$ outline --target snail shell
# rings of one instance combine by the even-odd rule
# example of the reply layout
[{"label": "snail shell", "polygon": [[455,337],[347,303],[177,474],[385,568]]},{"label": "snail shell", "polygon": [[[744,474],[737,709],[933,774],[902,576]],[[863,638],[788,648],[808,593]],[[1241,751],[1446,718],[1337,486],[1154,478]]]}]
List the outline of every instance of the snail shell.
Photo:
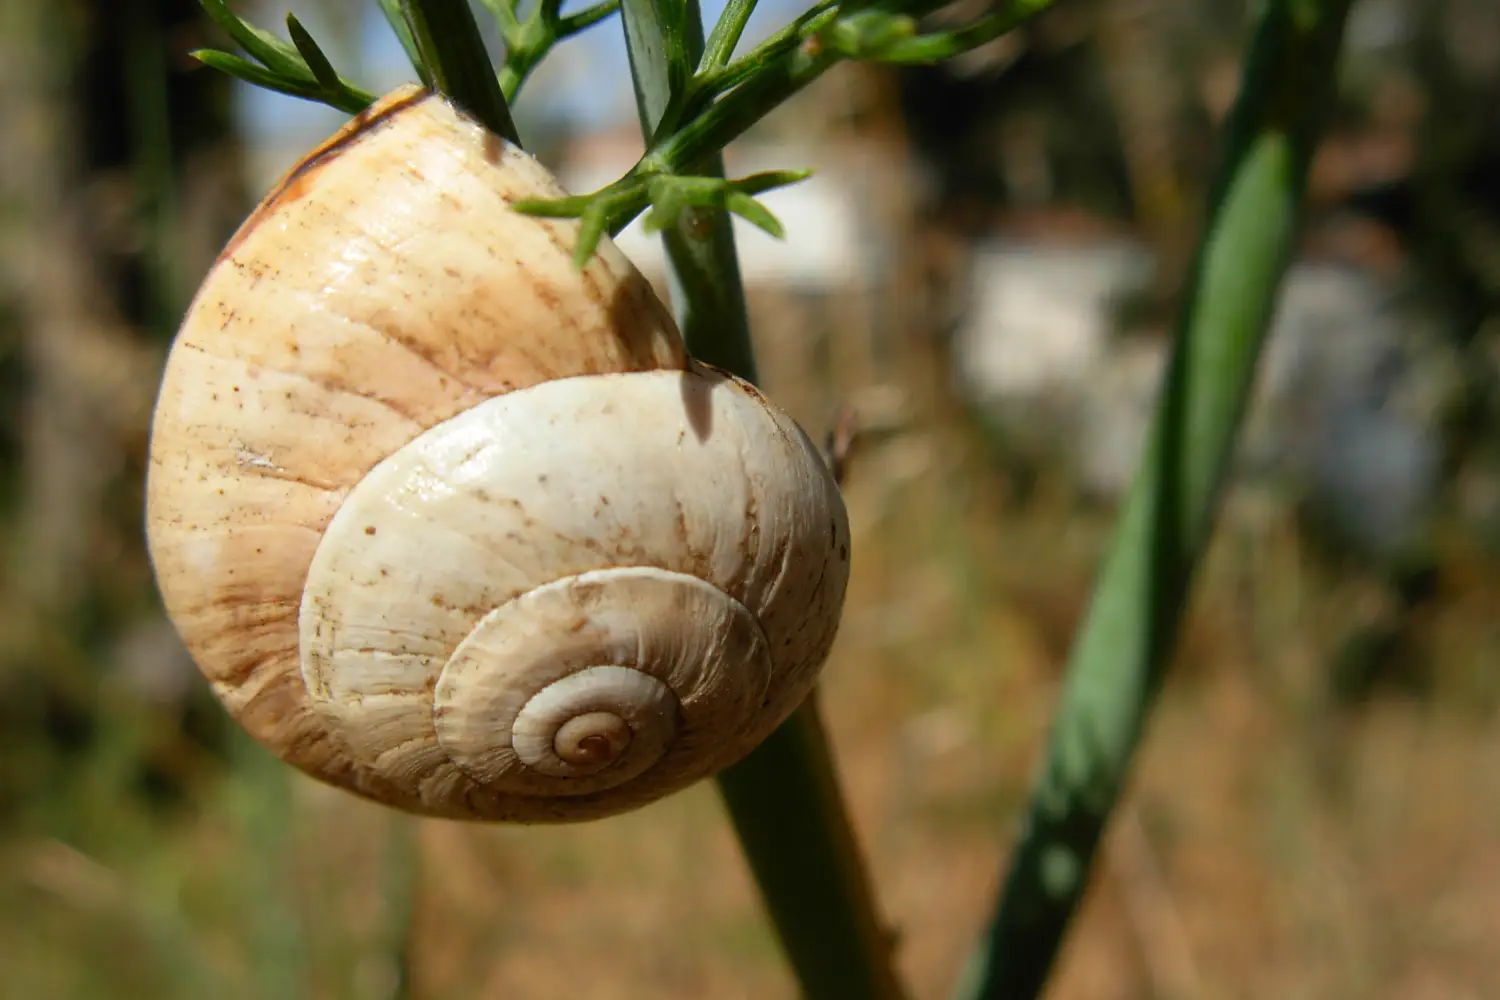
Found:
[{"label": "snail shell", "polygon": [[510,202],[566,193],[538,162],[425,91],[406,87],[384,98],[296,165],[232,238],[197,293],[168,358],[152,431],[147,497],[148,544],[167,611],[215,692],[246,731],[286,761],[323,780],[402,809],[445,817],[529,822],[579,820],[626,811],[686,786],[742,758],[809,694],[836,632],[847,580],[850,536],[841,497],[819,454],[794,422],[747,383],[690,360],[674,323],[640,274],[607,239],[581,271],[570,261],[579,223],[519,215]]}]

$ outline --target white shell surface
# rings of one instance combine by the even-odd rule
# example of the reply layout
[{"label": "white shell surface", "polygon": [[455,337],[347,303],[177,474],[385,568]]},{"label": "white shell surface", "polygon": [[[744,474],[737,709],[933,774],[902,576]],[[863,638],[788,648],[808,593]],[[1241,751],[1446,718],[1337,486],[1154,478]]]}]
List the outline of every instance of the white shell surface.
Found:
[{"label": "white shell surface", "polygon": [[[302,674],[313,700],[357,759],[428,801],[467,800],[476,814],[496,818],[584,818],[653,799],[732,763],[767,735],[806,696],[833,639],[848,577],[848,530],[843,504],[819,454],[791,420],[746,384],[699,365],[689,369],[563,378],[486,400],[425,432],[380,463],[354,488],[334,516],[312,561],[299,616]],[[637,730],[614,766],[561,776],[525,766],[512,743],[515,716],[548,684],[601,665],[635,669],[671,688],[680,716],[659,756]],[[602,710],[597,699],[583,698],[576,714]]]},{"label": "white shell surface", "polygon": [[[519,710],[511,726],[512,746],[520,764],[553,776],[588,774],[619,765],[618,757],[631,750],[653,764],[676,735],[679,703],[672,689],[655,677],[633,668],[618,666],[593,666],[569,675],[544,687]],[[460,697],[454,701],[475,724],[468,730],[485,750],[495,743],[493,721],[473,700]],[[458,739],[443,739],[452,754]],[[583,745],[590,737],[595,741],[592,749]]]},{"label": "white shell surface", "polygon": [[[518,596],[481,618],[443,668],[435,690],[435,726],[440,747],[454,763],[483,785],[532,794],[577,795],[624,782],[654,766],[659,774],[692,772],[727,746],[733,747],[760,712],[772,667],[765,638],[748,609],[705,580],[652,567],[628,567],[594,571],[548,583]],[[557,760],[526,767],[524,753],[536,749],[527,722],[547,732],[551,744],[566,721],[599,711],[615,714],[630,724],[632,739],[620,759],[601,769],[566,768]]]}]

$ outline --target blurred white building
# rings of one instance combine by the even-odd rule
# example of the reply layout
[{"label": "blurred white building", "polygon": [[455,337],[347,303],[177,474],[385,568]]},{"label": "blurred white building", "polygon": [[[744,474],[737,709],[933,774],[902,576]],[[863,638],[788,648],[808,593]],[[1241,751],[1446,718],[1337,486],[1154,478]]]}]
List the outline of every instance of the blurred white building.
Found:
[{"label": "blurred white building", "polygon": [[[1285,277],[1242,436],[1238,467],[1242,481],[1275,485],[1313,506],[1358,545],[1373,553],[1394,553],[1416,543],[1433,509],[1442,455],[1439,423],[1459,382],[1456,355],[1442,340],[1433,318],[1411,308],[1388,283],[1366,270],[1345,264],[1295,262]],[[1150,282],[1155,262],[1145,246],[1124,240],[1061,245],[1001,240],[980,249],[973,257],[969,309],[954,341],[956,384],[1016,456],[1061,465],[1085,493],[1117,500],[1130,485],[1154,413],[1169,339],[1125,336],[1114,307]]]}]

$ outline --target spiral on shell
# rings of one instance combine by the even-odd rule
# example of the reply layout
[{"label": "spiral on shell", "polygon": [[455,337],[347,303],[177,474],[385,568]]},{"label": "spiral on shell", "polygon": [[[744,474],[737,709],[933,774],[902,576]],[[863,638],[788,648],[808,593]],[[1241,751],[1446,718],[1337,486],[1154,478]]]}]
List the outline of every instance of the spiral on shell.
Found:
[{"label": "spiral on shell", "polygon": [[850,537],[842,500],[819,454],[794,421],[745,382],[691,360],[673,323],[642,277],[607,239],[582,270],[570,260],[578,223],[519,215],[511,202],[565,194],[543,167],[431,94],[406,87],[385,98],[293,168],[232,239],[199,290],[169,355],[152,431],[147,538],[166,607],[194,658],[234,718],[277,755],[318,778],[406,810],[456,818],[552,822],[604,816],[650,802],[735,762],[772,731],[809,693],[836,633],[848,572]]}]

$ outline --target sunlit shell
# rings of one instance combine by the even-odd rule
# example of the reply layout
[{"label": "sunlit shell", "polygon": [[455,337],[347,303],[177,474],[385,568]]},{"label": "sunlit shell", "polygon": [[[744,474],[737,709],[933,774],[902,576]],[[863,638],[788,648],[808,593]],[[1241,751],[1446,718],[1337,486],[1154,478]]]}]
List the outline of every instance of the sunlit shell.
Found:
[{"label": "sunlit shell", "polygon": [[816,451],[791,420],[746,384],[688,361],[678,332],[642,277],[607,240],[581,272],[570,261],[577,222],[531,218],[509,210],[512,200],[565,194],[543,167],[432,96],[408,87],[385,99],[294,168],[236,235],[201,287],[170,354],[153,427],[148,493],[149,545],[168,612],[215,691],[248,732],[289,762],[325,780],[414,812],[481,819],[558,820],[604,815],[649,801],[732,762],[758,742],[807,695],[836,630],[847,575],[848,533],[842,502]]}]

